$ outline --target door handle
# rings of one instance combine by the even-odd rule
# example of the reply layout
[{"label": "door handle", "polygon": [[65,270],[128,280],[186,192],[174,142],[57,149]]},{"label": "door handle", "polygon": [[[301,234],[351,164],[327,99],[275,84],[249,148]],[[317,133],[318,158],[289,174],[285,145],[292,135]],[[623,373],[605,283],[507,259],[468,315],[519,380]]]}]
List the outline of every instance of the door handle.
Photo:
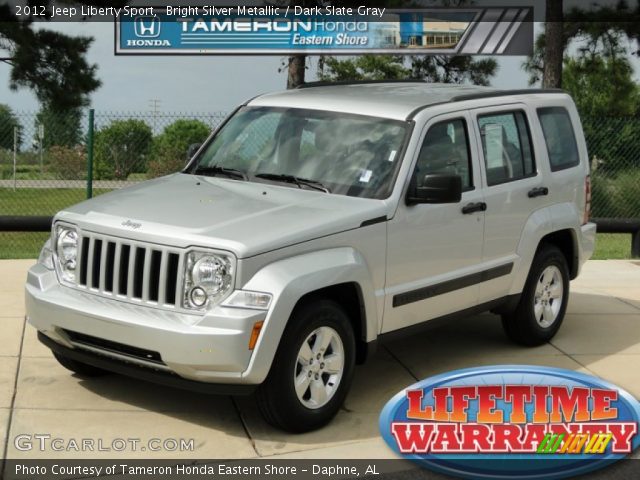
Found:
[{"label": "door handle", "polygon": [[465,214],[469,214],[477,212],[482,212],[486,211],[487,207],[487,204],[483,202],[479,202],[477,203],[472,203],[468,204],[462,208],[462,213]]},{"label": "door handle", "polygon": [[541,196],[545,196],[549,194],[549,189],[546,187],[538,187],[533,189],[528,192],[528,196],[529,198],[533,198]]}]

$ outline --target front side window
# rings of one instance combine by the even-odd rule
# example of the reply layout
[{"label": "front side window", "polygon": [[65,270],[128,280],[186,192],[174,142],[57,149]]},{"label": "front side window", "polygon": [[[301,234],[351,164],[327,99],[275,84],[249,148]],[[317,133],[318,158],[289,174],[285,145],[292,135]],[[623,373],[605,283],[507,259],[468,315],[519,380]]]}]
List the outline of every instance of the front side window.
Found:
[{"label": "front side window", "polygon": [[568,112],[562,107],[539,108],[538,113],[543,132],[550,162],[551,170],[556,171],[575,166],[579,164],[579,156],[573,127]]},{"label": "front side window", "polygon": [[419,183],[425,175],[434,174],[452,174],[461,176],[463,189],[468,190],[473,188],[471,163],[468,134],[465,121],[461,119],[442,121],[430,127],[421,148],[416,167],[416,174]]},{"label": "front side window", "polygon": [[532,145],[526,118],[523,112],[511,112],[479,116],[478,121],[482,142],[486,170],[487,184],[491,186],[528,177],[535,174],[535,166]]},{"label": "front side window", "polygon": [[242,109],[232,117],[205,148],[188,172],[196,174],[209,171],[232,170],[253,182],[280,182],[301,188],[315,187],[302,181],[307,180],[331,193],[366,198],[387,198],[391,192],[401,159],[401,153],[407,133],[407,122],[333,112],[259,107],[255,108],[246,107]]}]

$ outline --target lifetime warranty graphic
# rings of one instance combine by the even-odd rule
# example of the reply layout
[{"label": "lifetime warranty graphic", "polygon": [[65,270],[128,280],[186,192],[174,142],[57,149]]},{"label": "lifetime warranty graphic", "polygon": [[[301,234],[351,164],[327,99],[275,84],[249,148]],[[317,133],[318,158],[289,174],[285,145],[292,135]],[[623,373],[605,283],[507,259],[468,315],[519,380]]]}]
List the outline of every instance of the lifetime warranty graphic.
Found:
[{"label": "lifetime warranty graphic", "polygon": [[638,425],[640,418],[640,404],[628,393],[595,377],[571,371],[545,367],[521,366],[496,366],[455,371],[425,380],[409,387],[397,395],[385,406],[380,419],[380,430],[387,444],[399,454],[438,471],[471,478],[486,476],[493,478],[562,478],[587,472],[624,458],[639,446]]},{"label": "lifetime warranty graphic", "polygon": [[153,15],[119,16],[115,23],[115,54],[164,55],[197,54],[350,54],[383,53],[408,54],[464,54],[527,55],[531,53],[533,44],[532,7],[408,10],[397,10],[365,7],[348,9],[331,7],[315,9],[264,7],[155,7]]}]

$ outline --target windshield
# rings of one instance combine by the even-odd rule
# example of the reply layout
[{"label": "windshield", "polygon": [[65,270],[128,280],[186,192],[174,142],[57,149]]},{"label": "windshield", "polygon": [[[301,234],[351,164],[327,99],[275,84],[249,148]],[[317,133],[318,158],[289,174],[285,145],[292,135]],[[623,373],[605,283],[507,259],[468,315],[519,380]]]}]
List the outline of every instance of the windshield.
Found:
[{"label": "windshield", "polygon": [[239,110],[214,137],[188,169],[187,173],[217,175],[244,181],[278,183],[296,188],[314,189],[337,194],[367,198],[385,198],[389,196],[401,160],[400,155],[407,131],[407,123],[398,121],[332,112],[274,108],[252,108],[246,107]]}]

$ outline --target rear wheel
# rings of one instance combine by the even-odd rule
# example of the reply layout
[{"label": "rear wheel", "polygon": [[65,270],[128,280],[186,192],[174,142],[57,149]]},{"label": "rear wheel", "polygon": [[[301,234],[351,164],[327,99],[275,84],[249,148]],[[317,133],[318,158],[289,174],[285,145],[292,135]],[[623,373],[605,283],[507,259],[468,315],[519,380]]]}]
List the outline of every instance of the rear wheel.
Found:
[{"label": "rear wheel", "polygon": [[82,363],[58,353],[53,352],[53,354],[56,359],[62,366],[71,371],[79,375],[87,377],[96,377],[105,375],[110,373],[105,370],[93,366],[88,364]]},{"label": "rear wheel", "polygon": [[549,341],[556,334],[562,323],[566,310],[569,294],[569,274],[567,262],[563,253],[553,245],[542,245],[534,258],[531,269],[519,302],[514,312],[502,315],[502,321],[505,332],[510,339],[518,343],[529,346],[536,346]]},{"label": "rear wheel", "polygon": [[337,413],[349,389],[355,365],[355,343],[353,331],[349,318],[339,304],[325,299],[310,302],[297,309],[290,319],[268,376],[257,392],[258,405],[266,421],[279,429],[299,433],[314,430],[328,423]]}]

